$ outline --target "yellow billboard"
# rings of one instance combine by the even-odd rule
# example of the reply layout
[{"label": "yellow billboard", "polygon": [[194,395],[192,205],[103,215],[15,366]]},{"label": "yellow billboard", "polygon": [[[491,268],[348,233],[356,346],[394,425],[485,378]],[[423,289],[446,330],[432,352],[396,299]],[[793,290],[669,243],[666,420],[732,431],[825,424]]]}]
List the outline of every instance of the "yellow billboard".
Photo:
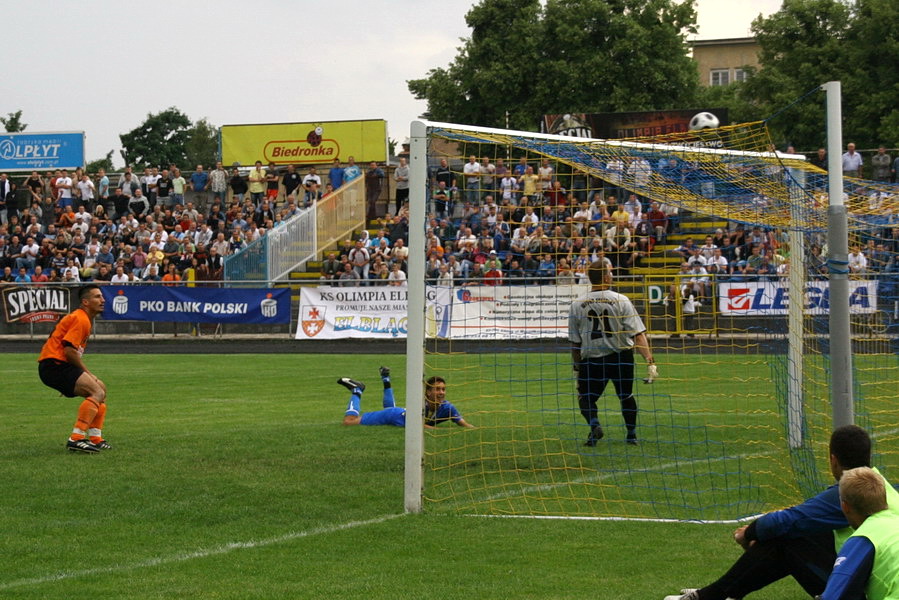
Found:
[{"label": "yellow billboard", "polygon": [[265,164],[317,164],[330,163],[336,158],[345,163],[350,155],[359,163],[374,161],[387,162],[387,124],[385,120],[352,121],[233,125],[221,126],[221,148],[222,160],[225,165],[239,164],[252,165],[258,160]]}]

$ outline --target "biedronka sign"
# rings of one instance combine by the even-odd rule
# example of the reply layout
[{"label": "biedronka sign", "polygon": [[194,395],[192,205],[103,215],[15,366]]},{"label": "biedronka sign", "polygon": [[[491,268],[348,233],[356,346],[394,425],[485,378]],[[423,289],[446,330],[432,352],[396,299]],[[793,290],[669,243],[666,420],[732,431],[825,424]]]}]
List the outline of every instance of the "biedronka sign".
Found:
[{"label": "biedronka sign", "polygon": [[265,165],[312,164],[329,164],[338,158],[344,164],[351,155],[359,163],[364,164],[372,161],[384,163],[387,158],[387,129],[385,120],[366,120],[362,121],[351,121],[242,125],[225,125],[221,127],[221,140],[222,160],[225,165],[239,164],[245,166],[253,165],[258,160]]}]

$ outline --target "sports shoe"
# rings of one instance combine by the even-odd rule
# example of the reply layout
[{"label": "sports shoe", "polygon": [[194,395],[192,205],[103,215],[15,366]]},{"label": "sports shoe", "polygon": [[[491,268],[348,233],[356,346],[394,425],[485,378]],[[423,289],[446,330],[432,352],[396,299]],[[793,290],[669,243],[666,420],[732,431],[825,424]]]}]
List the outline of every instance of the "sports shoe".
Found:
[{"label": "sports shoe", "polygon": [[699,600],[699,595],[697,589],[682,589],[681,594],[671,595],[666,596],[663,600]]},{"label": "sports shoe", "polygon": [[345,387],[353,393],[358,390],[359,394],[365,390],[365,385],[361,382],[359,382],[347,377],[344,377],[337,380],[337,383]]},{"label": "sports shoe", "polygon": [[100,452],[100,448],[86,439],[75,440],[69,439],[66,444],[66,448],[72,452],[95,453]]},{"label": "sports shoe", "polygon": [[635,435],[628,435],[626,438],[626,443],[629,445],[634,445],[634,446],[638,445],[638,441]]},{"label": "sports shoe", "polygon": [[389,377],[390,375],[390,369],[389,367],[381,366],[379,369],[379,373],[382,378]]},{"label": "sports shoe", "polygon": [[111,450],[114,446],[110,445],[105,439],[98,442],[93,443],[96,447],[102,450]]},{"label": "sports shoe", "polygon": [[604,433],[602,427],[599,425],[593,426],[587,440],[584,445],[588,447],[594,447],[598,441],[604,437]]}]

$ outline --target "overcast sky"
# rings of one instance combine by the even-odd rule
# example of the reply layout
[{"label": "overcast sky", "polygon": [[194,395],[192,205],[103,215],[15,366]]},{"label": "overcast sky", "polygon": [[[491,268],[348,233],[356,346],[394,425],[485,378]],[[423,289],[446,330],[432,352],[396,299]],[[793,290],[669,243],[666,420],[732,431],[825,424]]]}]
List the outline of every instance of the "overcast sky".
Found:
[{"label": "overcast sky", "polygon": [[[366,119],[387,119],[390,137],[401,142],[408,136],[409,123],[426,109],[425,103],[412,98],[405,81],[425,76],[429,69],[448,65],[457,52],[460,38],[470,35],[463,18],[473,2],[450,0],[390,0],[292,1],[258,0],[252,3],[223,0],[215,2],[157,0],[151,3],[116,0],[84,0],[72,4],[51,0],[0,0],[4,24],[0,70],[3,78],[0,115],[21,109],[29,132],[85,130],[87,161],[101,158],[113,148],[115,165],[122,166],[118,135],[137,127],[148,115],[175,105],[193,121],[206,117],[212,124],[299,122]],[[782,0],[698,0],[699,40],[748,36],[752,18],[778,10]]]}]

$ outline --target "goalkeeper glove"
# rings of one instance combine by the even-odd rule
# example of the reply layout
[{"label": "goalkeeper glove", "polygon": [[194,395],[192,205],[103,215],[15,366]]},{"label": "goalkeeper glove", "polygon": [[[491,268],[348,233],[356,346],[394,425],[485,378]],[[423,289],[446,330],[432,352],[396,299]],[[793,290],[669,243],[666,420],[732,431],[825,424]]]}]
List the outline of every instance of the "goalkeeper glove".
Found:
[{"label": "goalkeeper glove", "polygon": [[647,373],[648,377],[644,378],[644,383],[651,384],[654,380],[658,378],[658,369],[656,365],[651,363],[647,367]]}]

